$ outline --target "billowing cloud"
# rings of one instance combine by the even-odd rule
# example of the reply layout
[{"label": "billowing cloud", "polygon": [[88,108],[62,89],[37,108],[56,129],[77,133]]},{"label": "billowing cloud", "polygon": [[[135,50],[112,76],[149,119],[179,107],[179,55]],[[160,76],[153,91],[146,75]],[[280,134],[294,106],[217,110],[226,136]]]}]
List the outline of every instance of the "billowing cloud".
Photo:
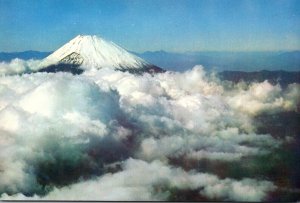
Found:
[{"label": "billowing cloud", "polygon": [[297,110],[297,104],[299,104],[300,97],[299,90],[300,84],[290,84],[286,90],[282,90],[279,85],[273,85],[268,82],[269,81],[265,81],[261,83],[254,83],[243,89],[238,88],[238,89],[230,93],[227,99],[229,105],[238,110],[252,115],[255,115],[262,112],[293,111]]},{"label": "billowing cloud", "polygon": [[[149,200],[167,200],[171,196],[171,188],[199,190],[199,195],[203,195],[212,198],[221,198],[225,200],[254,201],[261,201],[266,196],[266,192],[271,191],[276,187],[271,182],[265,181],[259,181],[251,179],[245,179],[238,181],[231,179],[220,179],[214,175],[204,173],[186,172],[179,168],[173,168],[159,161],[155,161],[148,163],[144,161],[132,159],[128,159],[123,165],[122,171],[112,174],[107,174],[94,180],[79,183],[66,187],[56,188],[43,198],[36,196],[32,199],[55,200],[134,200],[138,201]],[[4,198],[13,199],[28,199],[23,194],[10,197],[5,194]]]},{"label": "billowing cloud", "polygon": [[99,70],[91,70],[76,76],[66,73],[38,73],[0,76],[0,158],[0,191],[1,199],[19,199],[128,200],[171,200],[174,190],[196,190],[197,194],[211,200],[261,201],[267,197],[269,192],[276,188],[275,184],[260,178],[246,177],[238,179],[230,177],[220,177],[207,171],[202,171],[201,167],[188,170],[183,165],[171,163],[175,159],[202,161],[240,162],[245,158],[264,156],[279,149],[284,141],[269,134],[260,134],[253,121],[255,115],[266,112],[298,111],[300,88],[298,84],[291,84],[285,89],[267,82],[235,85],[228,86],[211,75],[207,75],[201,66],[196,66],[191,70],[181,73],[169,72],[152,75],[146,73],[142,75],[135,75],[106,68]]},{"label": "billowing cloud", "polygon": [[0,75],[12,75],[17,74],[28,73],[37,70],[41,68],[40,63],[41,65],[41,61],[39,60],[34,60],[32,59],[28,60],[24,60],[16,58],[9,62],[0,62]]}]

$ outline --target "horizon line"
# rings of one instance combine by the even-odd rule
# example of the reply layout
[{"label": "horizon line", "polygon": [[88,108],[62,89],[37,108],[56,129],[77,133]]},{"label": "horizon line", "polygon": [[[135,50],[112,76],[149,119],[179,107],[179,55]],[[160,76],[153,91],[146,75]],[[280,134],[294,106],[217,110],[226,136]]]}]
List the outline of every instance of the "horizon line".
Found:
[{"label": "horizon line", "polygon": [[[148,52],[153,52],[151,53],[158,52],[172,53],[183,54],[189,53],[206,52],[227,52],[236,53],[240,53],[245,52],[243,53],[260,52],[296,52],[300,51],[300,49],[292,49],[274,50],[206,50],[188,51],[175,51],[159,50],[150,50],[140,51],[136,51],[125,49],[125,50],[129,52],[134,53],[142,54]],[[33,51],[34,52],[42,52],[47,53],[54,52],[57,50],[46,51],[34,50],[28,49],[30,50],[16,51],[0,51],[0,53],[20,53]]]}]

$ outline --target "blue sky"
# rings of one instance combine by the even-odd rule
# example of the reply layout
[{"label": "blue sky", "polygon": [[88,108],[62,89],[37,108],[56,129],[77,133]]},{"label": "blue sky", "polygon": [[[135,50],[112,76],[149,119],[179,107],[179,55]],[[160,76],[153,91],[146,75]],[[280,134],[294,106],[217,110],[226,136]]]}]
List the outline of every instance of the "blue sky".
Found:
[{"label": "blue sky", "polygon": [[129,50],[140,52],[145,51],[163,50],[176,52],[193,51],[205,51],[209,50],[220,51],[261,51],[300,50],[300,0],[294,0],[106,0],[0,0],[0,51],[18,51],[31,50],[48,51],[56,49],[74,37],[79,34],[94,34],[114,42]]}]

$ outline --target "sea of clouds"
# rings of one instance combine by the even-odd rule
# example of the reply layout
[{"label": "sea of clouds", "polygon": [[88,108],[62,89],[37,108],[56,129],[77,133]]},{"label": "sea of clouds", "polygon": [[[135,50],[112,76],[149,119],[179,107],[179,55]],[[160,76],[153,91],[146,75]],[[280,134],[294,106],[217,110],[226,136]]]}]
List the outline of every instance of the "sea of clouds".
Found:
[{"label": "sea of clouds", "polygon": [[[85,72],[81,75],[73,75],[69,73],[27,73],[38,69],[38,61],[24,61],[17,59],[9,63],[1,62],[0,68],[0,199],[7,200],[170,200],[176,191],[191,190],[210,200],[247,201],[264,201],[269,193],[279,187],[271,181],[263,178],[254,178],[244,177],[240,179],[221,177],[209,171],[204,171],[199,167],[188,169],[184,165],[185,161],[199,162],[205,160],[229,162],[238,161],[242,162],[244,158],[265,155],[279,148],[285,140],[276,138],[269,134],[258,134],[252,118],[262,113],[297,111],[300,100],[300,84],[291,84],[283,90],[279,85],[273,85],[268,82],[246,84],[242,82],[236,84],[221,81],[212,74],[207,74],[201,65],[182,73],[171,72],[137,75],[105,68],[98,70],[93,69]],[[180,160],[179,164],[174,164],[173,160]]]}]

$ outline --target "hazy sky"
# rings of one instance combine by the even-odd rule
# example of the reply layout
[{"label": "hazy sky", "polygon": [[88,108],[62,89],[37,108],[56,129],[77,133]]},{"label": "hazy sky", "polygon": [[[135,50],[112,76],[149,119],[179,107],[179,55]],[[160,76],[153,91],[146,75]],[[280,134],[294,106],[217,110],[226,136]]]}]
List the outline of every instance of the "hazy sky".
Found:
[{"label": "hazy sky", "polygon": [[186,51],[217,50],[243,51],[248,50],[254,51],[259,50],[300,50],[300,0],[183,0],[50,0],[0,0],[0,51],[18,51],[31,50],[48,51],[56,49],[74,37],[79,34],[95,34],[106,39],[113,41],[127,49],[139,52],[149,50],[162,50],[180,52]]}]

